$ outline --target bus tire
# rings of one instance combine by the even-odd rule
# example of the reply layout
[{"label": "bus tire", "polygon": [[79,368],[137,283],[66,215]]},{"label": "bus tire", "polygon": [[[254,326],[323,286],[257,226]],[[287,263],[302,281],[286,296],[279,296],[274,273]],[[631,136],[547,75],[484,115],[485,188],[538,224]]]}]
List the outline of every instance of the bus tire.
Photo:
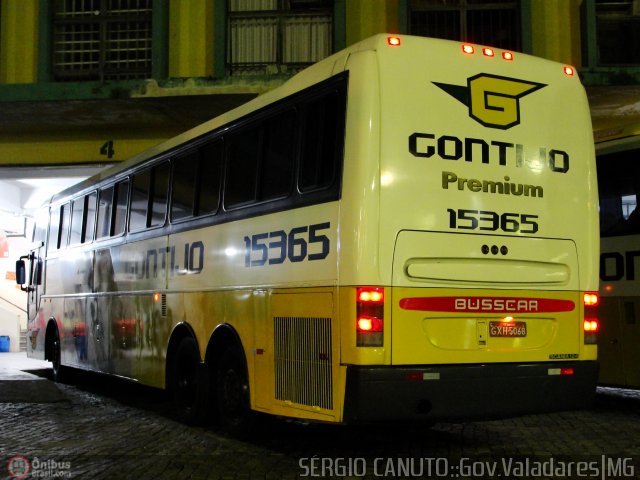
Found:
[{"label": "bus tire", "polygon": [[187,424],[194,425],[203,423],[206,417],[206,408],[209,383],[205,365],[200,361],[200,357],[196,342],[192,337],[188,336],[181,339],[176,350],[172,367],[171,383],[170,387],[177,415],[181,421]]},{"label": "bus tire", "polygon": [[54,382],[62,382],[65,375],[65,367],[62,366],[61,361],[61,342],[59,332],[57,326],[54,325],[51,329],[51,333],[49,339],[49,353],[48,358],[52,364],[52,378]]},{"label": "bus tire", "polygon": [[252,416],[249,399],[249,388],[244,357],[240,348],[232,345],[223,352],[219,360],[216,378],[217,382],[216,387],[219,422],[223,428],[236,435],[247,433],[252,422]]}]

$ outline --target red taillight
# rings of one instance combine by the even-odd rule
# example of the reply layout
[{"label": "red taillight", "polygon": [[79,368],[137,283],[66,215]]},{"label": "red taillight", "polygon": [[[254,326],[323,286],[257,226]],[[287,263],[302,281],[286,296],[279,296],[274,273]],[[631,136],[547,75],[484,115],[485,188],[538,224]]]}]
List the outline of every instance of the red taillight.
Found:
[{"label": "red taillight", "polygon": [[596,333],[599,329],[599,324],[597,320],[593,319],[588,319],[587,317],[584,322],[584,331],[587,332],[591,332]]},{"label": "red taillight", "polygon": [[513,53],[508,51],[504,51],[503,53],[502,51],[502,58],[505,60],[510,61],[514,60],[514,55]]},{"label": "red taillight", "polygon": [[599,329],[598,313],[599,297],[598,293],[594,292],[585,292],[583,296],[584,308],[584,321],[583,325],[584,335],[584,344],[597,344],[597,333]]},{"label": "red taillight", "polygon": [[598,293],[592,292],[585,292],[583,296],[583,299],[585,307],[594,307],[598,305],[599,303],[599,297]]},{"label": "red taillight", "polygon": [[401,41],[400,37],[394,36],[389,36],[391,37],[387,37],[387,39],[388,45],[393,46],[399,46],[401,45]]},{"label": "red taillight", "polygon": [[356,289],[356,342],[357,346],[382,346],[383,342],[384,320],[384,289],[380,287],[362,287]]},{"label": "red taillight", "polygon": [[573,67],[569,66],[564,66],[563,69],[564,73],[568,76],[572,76],[575,74],[575,70]]}]

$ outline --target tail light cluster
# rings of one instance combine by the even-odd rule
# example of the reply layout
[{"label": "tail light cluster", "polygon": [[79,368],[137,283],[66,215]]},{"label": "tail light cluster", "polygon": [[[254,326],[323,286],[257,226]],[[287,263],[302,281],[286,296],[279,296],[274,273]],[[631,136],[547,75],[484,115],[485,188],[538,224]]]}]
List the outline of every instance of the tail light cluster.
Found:
[{"label": "tail light cluster", "polygon": [[598,313],[599,297],[597,293],[593,292],[586,292],[583,297],[584,301],[584,344],[597,344],[597,333],[599,329]]},{"label": "tail light cluster", "polygon": [[381,287],[361,287],[356,289],[356,346],[372,346],[377,347],[383,345],[384,315],[384,289]]}]

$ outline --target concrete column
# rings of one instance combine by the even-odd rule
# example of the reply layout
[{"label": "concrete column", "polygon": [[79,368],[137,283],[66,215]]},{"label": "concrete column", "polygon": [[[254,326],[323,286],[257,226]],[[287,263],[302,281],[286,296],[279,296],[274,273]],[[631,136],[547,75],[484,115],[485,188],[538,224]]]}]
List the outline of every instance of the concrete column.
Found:
[{"label": "concrete column", "polygon": [[346,4],[346,40],[347,46],[366,38],[374,34],[387,32],[394,33],[399,32],[399,0],[349,0]]},{"label": "concrete column", "polygon": [[37,79],[38,14],[38,0],[2,0],[0,19],[0,83],[14,84],[19,83],[36,83]]},{"label": "concrete column", "polygon": [[213,18],[214,7],[213,0],[170,0],[169,15],[169,77],[207,77],[213,74],[214,31]]},{"label": "concrete column", "polygon": [[536,0],[531,3],[532,27],[532,46],[534,55],[576,66],[581,66],[580,23],[580,4],[582,0]]}]

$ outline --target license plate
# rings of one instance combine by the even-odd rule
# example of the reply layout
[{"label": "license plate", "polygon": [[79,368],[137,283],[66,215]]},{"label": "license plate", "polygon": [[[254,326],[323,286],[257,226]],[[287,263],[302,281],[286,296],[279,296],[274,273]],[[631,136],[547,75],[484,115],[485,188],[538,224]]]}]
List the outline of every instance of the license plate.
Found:
[{"label": "license plate", "polygon": [[526,322],[510,322],[491,321],[489,324],[489,337],[526,337],[527,333]]}]

